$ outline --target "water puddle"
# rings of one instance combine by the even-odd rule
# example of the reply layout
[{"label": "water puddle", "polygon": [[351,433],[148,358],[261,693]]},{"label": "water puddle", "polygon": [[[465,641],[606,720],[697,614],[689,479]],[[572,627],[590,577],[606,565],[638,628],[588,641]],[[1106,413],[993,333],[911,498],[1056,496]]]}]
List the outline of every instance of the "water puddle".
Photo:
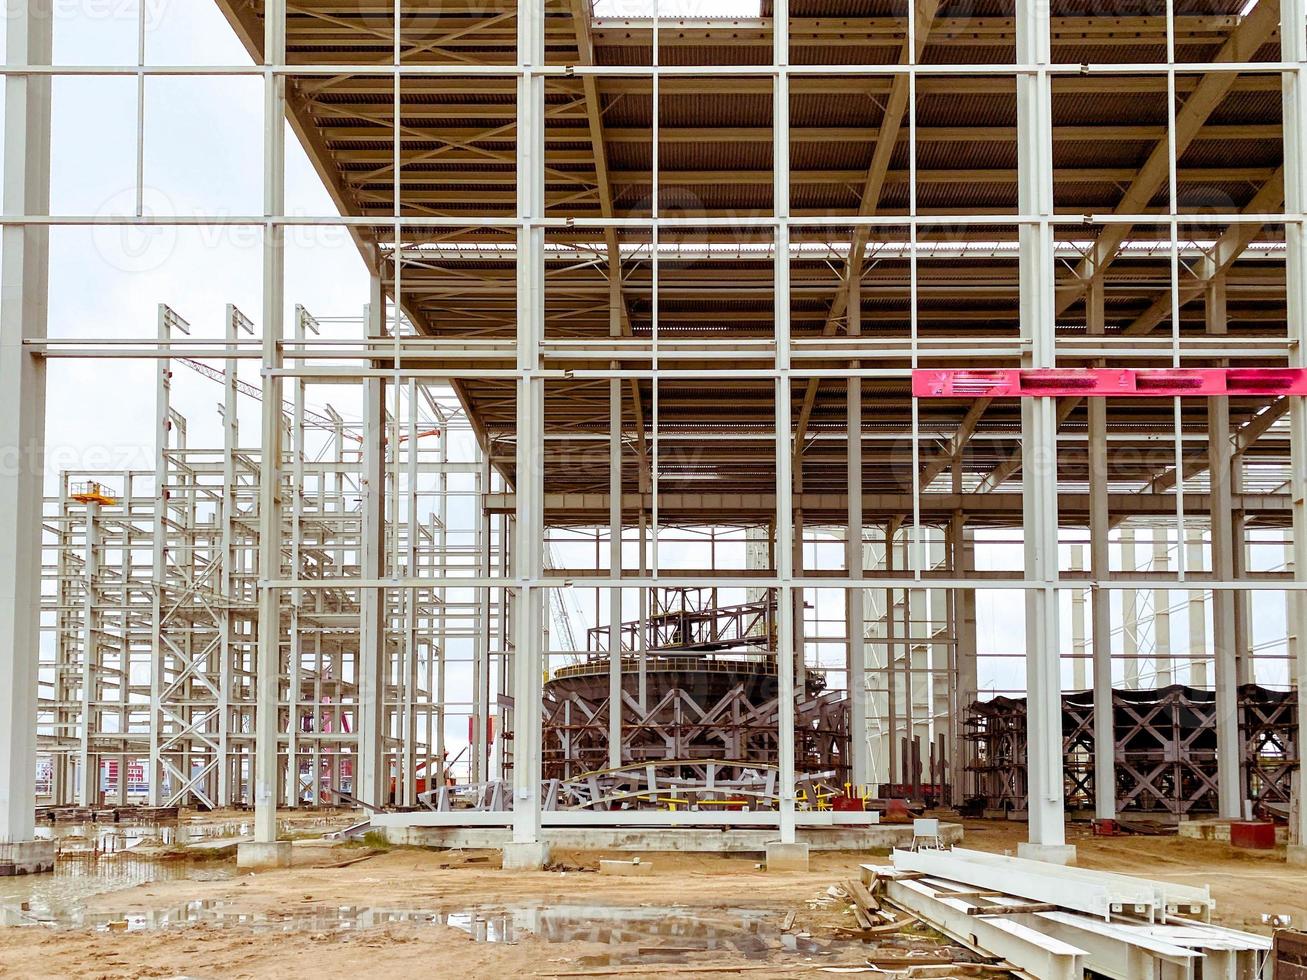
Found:
[{"label": "water puddle", "polygon": [[[185,846],[206,841],[242,838],[253,832],[252,819],[243,816],[219,818],[196,815],[183,820],[151,821],[127,818],[116,821],[41,822],[35,831],[38,838],[54,840],[59,854],[112,854],[142,845]],[[331,814],[312,819],[278,820],[279,834],[299,836],[327,833],[350,825],[357,817],[352,814]]]},{"label": "water puddle", "polygon": [[110,857],[99,857],[90,853],[72,855],[65,853],[57,860],[54,873],[0,878],[0,925],[19,925],[39,923],[61,925],[68,923],[89,898],[153,882],[184,879],[209,880],[234,877],[234,868],[222,865],[195,865],[185,862],[163,862],[147,859],[136,859],[126,852]]},{"label": "water puddle", "polygon": [[[79,903],[66,901],[72,890],[65,884],[58,907],[31,902],[20,917],[5,924],[40,923],[60,928],[138,931],[200,925],[243,928],[258,933],[352,932],[397,924],[423,926],[442,925],[461,930],[479,942],[512,944],[531,934],[551,943],[583,942],[613,947],[613,952],[579,957],[581,966],[610,966],[631,962],[680,962],[693,953],[720,951],[762,961],[773,955],[824,957],[866,949],[856,941],[822,940],[783,932],[781,913],[754,909],[639,906],[627,907],[525,904],[435,911],[405,906],[313,906],[276,913],[249,913],[220,900],[196,900],[149,910],[120,913],[88,913]],[[182,870],[180,877],[197,877]]]}]

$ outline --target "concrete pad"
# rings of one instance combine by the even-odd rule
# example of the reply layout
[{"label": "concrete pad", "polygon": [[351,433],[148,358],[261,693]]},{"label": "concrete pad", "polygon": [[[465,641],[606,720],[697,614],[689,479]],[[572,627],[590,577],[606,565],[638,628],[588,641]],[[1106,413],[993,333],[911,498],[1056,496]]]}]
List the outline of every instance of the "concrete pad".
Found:
[{"label": "concrete pad", "polygon": [[1075,845],[1044,845],[1025,842],[1019,844],[1017,856],[1025,859],[1036,860],[1059,865],[1074,865],[1076,861],[1077,850]]},{"label": "concrete pad", "polygon": [[54,870],[55,852],[53,840],[32,840],[28,841],[0,844],[0,877],[52,872]]},{"label": "concrete pad", "polygon": [[257,871],[291,867],[292,858],[292,844],[288,841],[262,842],[248,841],[239,844],[237,850],[237,867],[242,870]]},{"label": "concrete pad", "polygon": [[1307,845],[1291,844],[1287,846],[1286,858],[1288,865],[1293,866],[1307,867]]},{"label": "concrete pad", "polygon": [[199,854],[206,858],[214,858],[219,857],[228,858],[236,855],[241,845],[252,842],[252,837],[245,836],[233,838],[219,838],[187,844],[183,847],[185,851]]},{"label": "concrete pad", "polygon": [[[559,827],[545,827],[541,836],[550,846],[562,849],[643,854],[664,851],[735,854],[764,852],[767,843],[776,839],[777,829],[741,828]],[[448,849],[502,850],[512,833],[506,826],[434,826],[421,823],[422,812],[384,814],[385,824],[374,821],[374,829],[383,829],[393,844]],[[867,825],[797,828],[797,838],[815,850],[867,851],[909,846],[912,839],[912,825]],[[941,836],[948,845],[961,844],[964,834],[960,823],[941,824]],[[458,814],[439,814],[434,817],[454,817]]]},{"label": "concrete pad", "polygon": [[550,845],[544,842],[506,842],[503,846],[503,855],[502,866],[503,870],[541,871],[550,859]]},{"label": "concrete pad", "polygon": [[600,860],[600,874],[627,876],[645,876],[653,874],[653,864],[649,862],[637,861]]},{"label": "concrete pad", "polygon": [[771,872],[809,871],[809,844],[805,842],[787,843],[774,841],[766,843],[766,870]]}]

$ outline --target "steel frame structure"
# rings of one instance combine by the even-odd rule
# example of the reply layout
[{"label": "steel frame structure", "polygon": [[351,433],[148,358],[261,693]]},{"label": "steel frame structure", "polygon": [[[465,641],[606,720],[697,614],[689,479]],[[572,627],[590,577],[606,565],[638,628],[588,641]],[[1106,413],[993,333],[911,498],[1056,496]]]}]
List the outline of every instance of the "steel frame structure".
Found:
[{"label": "steel frame structure", "polygon": [[[1118,813],[1163,815],[1174,818],[1219,812],[1216,700],[1212,691],[1177,684],[1157,689],[1115,690],[1113,694],[1114,807]],[[1293,777],[1301,764],[1296,719],[1296,694],[1247,684],[1238,691],[1241,797],[1254,804],[1289,804]],[[1027,717],[1023,699],[997,698],[969,706],[966,737],[971,746],[966,764],[966,796],[981,799],[987,809],[1004,812],[1024,810],[1026,801]],[[1061,739],[1066,801],[1078,810],[1092,808],[1096,803],[1094,705],[1092,691],[1063,694]]]},{"label": "steel frame structure", "polygon": [[[28,0],[10,20],[7,57],[0,444],[28,449],[0,477],[0,672],[9,722],[0,736],[0,844],[31,837],[44,364],[53,357],[199,357],[178,336],[143,336],[108,348],[93,337],[46,337],[46,273],[51,226],[154,226],[150,215],[49,214],[49,88],[53,76],[209,76],[258,78],[264,91],[263,200],[258,213],[171,219],[260,229],[264,302],[249,337],[228,338],[211,356],[258,362],[264,386],[259,458],[286,459],[281,389],[288,383],[353,385],[364,401],[357,566],[347,578],[358,607],[357,793],[379,799],[393,768],[386,751],[387,611],[433,589],[475,588],[483,614],[474,685],[488,707],[494,650],[503,651],[498,697],[511,728],[512,843],[541,844],[541,685],[549,654],[547,599],[577,584],[609,592],[610,647],[617,647],[626,593],[675,586],[777,592],[779,840],[796,841],[795,686],[808,652],[800,611],[821,589],[844,593],[851,727],[873,733],[892,709],[877,694],[894,664],[913,685],[915,651],[932,650],[942,622],[944,703],[969,699],[977,590],[1021,591],[1031,728],[1043,736],[1060,728],[1061,600],[1089,589],[1092,636],[1111,637],[1114,593],[1136,589],[1210,592],[1221,814],[1238,814],[1237,656],[1253,592],[1284,592],[1294,637],[1307,636],[1307,408],[1301,395],[1149,399],[914,400],[912,371],[951,368],[1306,367],[1307,20],[1301,0],[1260,0],[1196,14],[1170,1],[1121,21],[1027,0],[962,11],[935,0],[849,11],[836,0],[764,0],[759,19],[604,22],[582,1],[218,0],[253,64],[190,67],[151,63],[143,36],[137,65],[52,65],[48,0]],[[398,474],[401,394],[439,382],[453,386],[484,453],[484,506],[504,546],[467,578],[406,565],[386,472]],[[258,840],[273,841],[280,785],[281,661],[298,607],[341,585],[304,574],[294,500],[276,467],[257,467],[257,563],[243,598],[254,709],[252,777]],[[348,228],[373,274],[370,318],[354,344],[286,334],[285,235],[297,225]],[[764,528],[769,562],[762,573],[677,565],[668,530],[718,523]],[[1029,738],[1030,854],[1064,846],[1059,740]],[[1112,558],[1120,525],[1138,517],[1171,523],[1176,567],[1140,575]],[[339,215],[286,214],[285,120],[331,191]],[[546,527],[607,525],[609,560],[578,568],[547,568]],[[1257,526],[1292,526],[1292,564],[1277,574],[1249,570],[1247,530]],[[977,572],[975,529],[1021,527],[1024,568]],[[1095,732],[1111,732],[1112,649],[1098,641],[1092,654]],[[808,527],[850,527],[840,568],[810,563],[802,545]],[[883,656],[868,617],[871,592],[905,613]],[[1059,530],[1089,528],[1089,567],[1072,572],[1060,553]],[[872,782],[873,736],[851,740],[854,781]],[[1096,738],[1095,777],[1112,784],[1111,738]],[[471,749],[477,778],[487,777],[485,731],[477,724]],[[166,693],[159,635],[150,696]],[[1297,643],[1294,681],[1307,681],[1307,644]],[[612,658],[609,692],[621,691],[622,658]]]},{"label": "steel frame structure", "polygon": [[[242,442],[237,422],[239,382],[234,358],[219,367],[188,362],[222,385],[221,447],[203,448],[188,443],[188,420],[173,407],[175,361],[161,359],[155,400],[160,447],[154,471],[64,472],[60,494],[45,501],[43,634],[38,723],[40,763],[49,773],[41,804],[252,805],[259,536],[258,488],[263,458],[259,445]],[[360,604],[356,587],[362,538],[360,426],[328,407],[325,415],[306,408],[304,385],[297,381],[280,419],[290,435],[279,475],[287,504],[279,536],[298,575],[328,584],[294,597],[285,607],[277,686],[279,798],[285,806],[335,804],[334,790],[352,793],[358,756]],[[446,683],[462,645],[469,651],[501,611],[434,586],[389,597],[384,622],[383,752],[396,785],[378,801],[412,805],[421,786],[445,778],[448,715],[488,715],[488,709]],[[387,495],[401,504],[387,530],[398,544],[404,575],[442,579],[473,575],[499,551],[479,508],[466,508],[473,521],[450,517],[451,475],[465,478],[467,502],[479,501],[483,467],[475,452],[461,460],[455,446],[471,432],[447,387],[407,392],[399,450],[400,476],[386,472]],[[159,310],[160,337],[189,332],[186,320],[164,305]],[[230,306],[224,317],[232,341],[249,321]],[[297,336],[316,331],[316,320],[300,309]],[[94,500],[79,491],[91,480],[105,492]],[[471,759],[455,760],[464,779],[471,775]]]}]

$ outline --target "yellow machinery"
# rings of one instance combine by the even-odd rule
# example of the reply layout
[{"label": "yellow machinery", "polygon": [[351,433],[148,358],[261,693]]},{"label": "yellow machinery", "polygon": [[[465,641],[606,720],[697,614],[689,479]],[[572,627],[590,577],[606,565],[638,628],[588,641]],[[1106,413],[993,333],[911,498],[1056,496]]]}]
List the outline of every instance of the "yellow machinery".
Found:
[{"label": "yellow machinery", "polygon": [[95,481],[89,481],[84,483],[72,484],[71,498],[85,504],[96,503],[107,505],[117,504],[118,499],[112,495],[108,488]]}]

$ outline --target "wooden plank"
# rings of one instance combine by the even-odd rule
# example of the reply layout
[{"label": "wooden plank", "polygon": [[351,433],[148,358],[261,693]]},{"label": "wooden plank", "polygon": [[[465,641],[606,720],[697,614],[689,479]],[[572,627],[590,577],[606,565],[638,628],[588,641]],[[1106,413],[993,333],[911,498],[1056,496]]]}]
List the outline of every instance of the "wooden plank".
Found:
[{"label": "wooden plank", "polygon": [[880,912],[879,902],[873,897],[868,889],[860,881],[850,880],[845,886],[850,895],[858,905],[868,912]]}]

